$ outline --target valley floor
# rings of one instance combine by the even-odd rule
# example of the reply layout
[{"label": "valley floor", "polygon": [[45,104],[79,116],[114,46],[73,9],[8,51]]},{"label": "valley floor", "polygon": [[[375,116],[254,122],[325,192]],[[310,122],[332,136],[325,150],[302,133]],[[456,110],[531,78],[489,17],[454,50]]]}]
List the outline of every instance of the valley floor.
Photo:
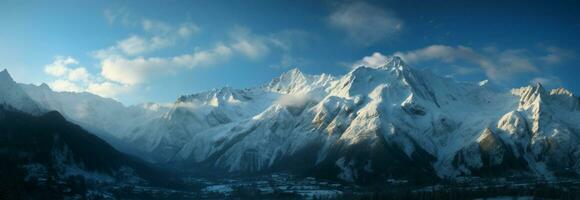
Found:
[{"label": "valley floor", "polygon": [[309,177],[301,177],[283,173],[272,174],[243,178],[209,178],[187,177],[182,178],[182,183],[174,187],[152,186],[145,183],[133,184],[112,184],[92,183],[74,179],[66,180],[37,180],[32,182],[35,186],[31,193],[36,193],[40,196],[45,193],[57,198],[74,199],[521,199],[580,199],[580,178],[563,178],[551,181],[538,179],[517,177],[488,179],[476,177],[462,178],[452,181],[445,181],[428,185],[418,185],[406,180],[387,179],[385,182],[372,185],[363,186]]}]

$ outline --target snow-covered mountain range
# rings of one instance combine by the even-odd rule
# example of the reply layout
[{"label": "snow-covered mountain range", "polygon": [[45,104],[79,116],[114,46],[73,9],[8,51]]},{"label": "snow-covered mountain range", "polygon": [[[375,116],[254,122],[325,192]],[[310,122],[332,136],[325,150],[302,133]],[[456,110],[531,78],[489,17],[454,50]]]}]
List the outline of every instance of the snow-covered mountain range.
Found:
[{"label": "snow-covered mountain range", "polygon": [[455,177],[465,175],[491,176],[500,175],[529,175],[549,178],[571,173],[580,174],[580,99],[563,88],[547,90],[538,84],[507,91],[495,88],[486,82],[474,83],[459,82],[438,76],[430,72],[409,67],[399,57],[392,57],[381,67],[359,66],[343,76],[319,75],[306,75],[296,69],[288,71],[265,85],[245,89],[223,88],[179,97],[173,104],[160,104],[150,103],[127,107],[118,102],[87,93],[54,92],[46,85],[39,86],[15,84],[6,71],[0,73],[0,102],[31,113],[52,110],[59,111],[68,119],[95,133],[121,150],[138,155],[153,162],[164,163],[172,162],[211,167],[230,172],[253,172],[275,170],[294,170],[351,181],[371,179],[375,177]]}]

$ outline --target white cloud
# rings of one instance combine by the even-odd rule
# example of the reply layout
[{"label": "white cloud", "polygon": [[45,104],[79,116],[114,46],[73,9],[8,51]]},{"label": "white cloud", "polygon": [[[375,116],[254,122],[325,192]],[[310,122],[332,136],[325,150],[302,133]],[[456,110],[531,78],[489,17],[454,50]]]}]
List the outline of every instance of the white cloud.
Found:
[{"label": "white cloud", "polygon": [[465,60],[476,61],[481,59],[480,55],[474,51],[470,48],[462,46],[456,46],[456,47],[441,45],[432,45],[424,48],[406,52],[397,52],[393,55],[399,56],[409,63],[416,63],[428,60],[440,60],[447,63],[450,63],[460,59]]},{"label": "white cloud", "polygon": [[192,68],[211,65],[220,62],[228,60],[232,51],[229,47],[219,43],[213,49],[194,52],[190,54],[186,54],[172,57],[147,57],[128,58],[117,55],[111,55],[108,57],[103,57],[101,61],[101,75],[105,78],[109,80],[129,85],[134,85],[146,82],[156,77],[168,74],[173,73],[183,68]]},{"label": "white cloud", "polygon": [[[251,59],[259,59],[269,54],[272,48],[276,47],[284,51],[280,65],[291,65],[304,64],[305,60],[298,58],[294,58],[287,53],[292,46],[290,38],[296,38],[304,33],[301,32],[288,32],[266,36],[253,34],[249,29],[242,27],[236,27],[230,34],[230,41],[227,43],[218,42],[214,47],[206,49],[199,49],[189,54],[185,54],[165,57],[151,57],[141,56],[131,57],[132,54],[138,54],[148,48],[142,38],[135,38],[124,43],[119,43],[115,46],[105,49],[96,51],[92,54],[100,61],[101,72],[100,75],[107,80],[131,86],[149,82],[156,78],[170,74],[174,74],[182,70],[214,65],[220,63],[226,62],[237,53],[242,56]],[[118,49],[126,49],[121,51]]]},{"label": "white cloud", "polygon": [[376,52],[370,56],[366,56],[362,59],[356,62],[350,67],[355,68],[361,66],[378,67],[385,64],[387,62],[388,56],[386,56],[380,53]]},{"label": "white cloud", "polygon": [[246,56],[252,59],[257,59],[262,57],[266,55],[270,52],[270,48],[268,47],[267,40],[262,37],[254,35],[246,28],[241,27],[237,27],[234,31],[232,31],[231,35],[234,40],[233,45],[232,43],[232,48],[242,53]]},{"label": "white cloud", "polygon": [[265,55],[268,51],[268,47],[265,45],[261,43],[253,43],[249,41],[245,40],[241,40],[234,44],[233,43],[233,48],[241,52],[250,58],[255,59],[259,58]]},{"label": "white cloud", "polygon": [[[249,29],[242,27],[236,27],[230,33],[230,39],[227,43],[219,42],[212,48],[202,49],[198,49],[192,53],[172,56],[160,57],[150,57],[139,55],[155,48],[152,41],[147,42],[145,38],[134,36],[122,41],[111,47],[93,52],[93,56],[100,60],[101,76],[106,80],[124,85],[132,86],[149,82],[159,77],[177,73],[182,70],[214,65],[228,61],[233,55],[238,54],[253,60],[262,58],[268,55],[272,47],[277,47],[287,52],[292,45],[288,39],[292,37],[296,33],[275,34],[267,36],[253,34]],[[181,36],[185,36],[199,30],[192,24],[183,24],[179,31]],[[287,54],[283,54],[282,64],[296,63],[299,59],[294,58]],[[164,29],[159,27],[152,22],[148,22],[144,24],[144,29],[150,30],[157,29]]]},{"label": "white cloud", "polygon": [[78,64],[78,61],[71,57],[67,57],[57,56],[51,64],[46,65],[44,69],[45,73],[46,73],[53,76],[62,76],[68,73],[70,70],[69,66]]},{"label": "white cloud", "polygon": [[139,36],[132,36],[128,38],[117,42],[117,45],[121,50],[127,54],[132,55],[138,54],[146,51],[147,50],[147,45],[146,40]]},{"label": "white cloud", "polygon": [[[127,85],[135,85],[147,82],[158,77],[174,73],[183,69],[189,69],[202,66],[208,66],[228,60],[235,51],[251,59],[257,59],[266,55],[269,51],[269,40],[265,37],[252,34],[248,29],[242,28],[238,28],[231,32],[231,42],[226,44],[219,42],[213,48],[197,50],[189,54],[185,54],[165,57],[149,57],[143,56],[140,54],[169,46],[172,41],[165,41],[163,37],[153,37],[149,39],[138,36],[132,36],[119,42],[114,46],[93,52],[93,56],[100,60],[101,76],[107,80]],[[177,34],[181,37],[185,37],[200,30],[192,23],[185,23],[180,26]],[[157,22],[151,21],[146,21],[143,25],[145,30],[156,32],[162,32],[166,26]]]},{"label": "white cloud", "polygon": [[205,66],[214,64],[219,62],[226,61],[229,59],[232,53],[232,49],[229,47],[219,42],[214,48],[209,50],[199,51],[189,54],[173,57],[171,60],[171,62],[178,66],[184,66],[188,68],[192,68],[200,66]]},{"label": "white cloud", "polygon": [[68,80],[75,81],[88,81],[90,77],[90,75],[85,68],[81,67],[78,68],[74,69],[73,69],[69,71],[68,76]]},{"label": "white cloud", "polygon": [[[499,81],[504,81],[510,78],[514,75],[521,74],[538,72],[539,68],[534,62],[531,56],[527,55],[527,52],[523,50],[509,49],[499,52],[493,48],[487,48],[482,51],[477,51],[471,48],[463,46],[433,45],[420,49],[404,52],[397,52],[392,55],[399,56],[409,64],[414,64],[426,61],[439,61],[455,66],[457,62],[462,61],[480,67],[480,69],[484,71],[488,78]],[[461,67],[457,67],[456,70],[459,73],[464,73],[475,72],[475,70],[467,70]]]},{"label": "white cloud", "polygon": [[140,83],[149,78],[153,75],[157,75],[165,71],[163,69],[170,69],[170,66],[166,59],[160,58],[150,58],[138,57],[133,59],[129,59],[122,57],[113,57],[111,58],[107,58],[101,61],[101,75],[106,79],[115,81],[120,83],[132,85]]},{"label": "white cloud", "polygon": [[103,77],[92,75],[88,72],[86,68],[73,66],[80,64],[77,60],[71,57],[67,57],[57,56],[52,63],[46,66],[45,71],[48,74],[57,78],[48,85],[55,91],[78,92],[91,92],[98,95],[106,97],[115,97],[122,93],[130,91],[131,87],[130,85],[108,82],[110,81],[103,81]]},{"label": "white cloud", "polygon": [[129,92],[131,90],[131,86],[123,85],[105,81],[106,82],[98,83],[91,83],[87,86],[86,91],[95,94],[105,97],[113,98],[120,95],[121,94]]},{"label": "white cloud", "polygon": [[[533,56],[530,51],[519,49],[509,49],[499,50],[494,47],[487,47],[480,50],[476,50],[470,47],[462,46],[431,45],[423,48],[404,52],[396,52],[390,56],[399,56],[408,64],[412,65],[424,63],[428,61],[435,61],[445,63],[457,74],[470,74],[480,72],[484,72],[488,78],[497,81],[508,81],[515,76],[539,74],[541,72],[546,72],[546,68],[542,68],[541,61],[551,60],[551,62],[560,62],[561,58],[547,58],[555,56],[557,57],[561,56],[570,58],[570,52],[562,53],[561,49],[554,47],[550,47],[550,55],[539,58]],[[369,56],[364,57],[350,66],[355,67],[362,65],[374,67],[383,65],[387,60],[388,56],[376,52]],[[535,78],[533,81],[551,83],[562,83],[554,77],[544,77]]]},{"label": "white cloud", "polygon": [[98,50],[92,53],[97,57],[108,57],[112,55],[121,54],[128,56],[141,56],[145,54],[170,47],[174,45],[179,41],[187,39],[196,33],[200,32],[200,28],[193,22],[185,22],[177,26],[161,21],[148,19],[140,20],[130,20],[129,17],[128,11],[124,10],[118,10],[105,9],[105,17],[112,23],[122,16],[132,23],[140,23],[143,33],[141,34],[134,34],[124,39],[117,41],[115,45],[105,49]]},{"label": "white cloud", "polygon": [[78,92],[80,92],[84,90],[76,83],[72,82],[68,80],[58,79],[49,84],[50,88],[56,91]]},{"label": "white cloud", "polygon": [[140,36],[133,35],[123,40],[117,42],[116,48],[120,49],[123,52],[128,55],[138,55],[149,52],[168,47],[174,44],[175,40],[172,38],[163,37],[159,36],[155,36],[147,39]]},{"label": "white cloud", "polygon": [[332,12],[328,18],[330,25],[338,29],[345,31],[348,35],[349,39],[364,45],[369,45],[384,40],[390,39],[400,32],[403,26],[403,21],[396,17],[392,11],[379,8],[361,1],[355,1],[340,5],[334,10]]},{"label": "white cloud", "polygon": [[197,33],[201,30],[200,29],[196,24],[189,22],[187,23],[185,23],[181,24],[177,30],[177,34],[182,37],[184,38],[188,38],[189,37],[193,34]]},{"label": "white cloud", "polygon": [[[202,48],[196,47],[193,53],[169,56],[148,56],[159,50],[171,47],[179,42],[182,42],[193,35],[199,33],[201,29],[193,22],[185,22],[176,26],[161,21],[146,19],[139,22],[144,33],[132,35],[122,40],[117,41],[115,45],[92,52],[93,56],[99,60],[100,73],[95,78],[102,82],[89,82],[84,86],[91,91],[98,92],[105,95],[111,95],[123,92],[123,88],[151,82],[158,78],[184,70],[205,66],[209,66],[228,61],[232,56],[237,55],[254,60],[260,59],[268,55],[273,48],[278,48],[287,51],[291,48],[294,36],[301,32],[295,31],[282,34],[260,35],[254,34],[246,27],[236,27],[229,33],[229,37],[223,42],[217,42],[215,46],[208,48]],[[117,20],[117,14],[106,10],[105,16],[113,21]],[[120,92],[103,92],[103,90],[112,91]]]},{"label": "white cloud", "polygon": [[56,56],[51,64],[45,65],[45,73],[60,79],[58,79],[50,83],[49,82],[50,87],[56,91],[61,91],[78,92],[82,91],[82,87],[78,83],[74,82],[84,79],[88,79],[88,74],[85,69],[81,67],[76,67],[72,65],[78,65],[79,63],[77,60],[71,57]]},{"label": "white cloud", "polygon": [[278,104],[284,106],[297,107],[301,107],[305,105],[311,98],[306,94],[298,93],[300,94],[289,94],[280,96],[275,102],[275,104]]}]

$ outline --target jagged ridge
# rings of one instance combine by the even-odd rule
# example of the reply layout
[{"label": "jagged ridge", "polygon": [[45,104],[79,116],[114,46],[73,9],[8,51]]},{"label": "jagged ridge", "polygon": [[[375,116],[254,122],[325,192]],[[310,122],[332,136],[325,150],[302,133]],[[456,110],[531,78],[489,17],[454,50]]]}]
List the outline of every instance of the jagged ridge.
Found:
[{"label": "jagged ridge", "polygon": [[[549,177],[580,172],[578,143],[580,100],[563,88],[547,91],[540,85],[524,87],[507,92],[494,88],[488,83],[459,83],[447,78],[439,77],[428,71],[418,70],[406,65],[399,57],[392,57],[381,67],[361,66],[340,77],[325,75],[306,75],[295,68],[262,86],[245,89],[224,88],[180,97],[173,105],[147,104],[130,108],[118,107],[122,111],[129,111],[134,120],[128,123],[120,119],[99,127],[147,152],[156,162],[180,162],[215,168],[230,172],[252,172],[270,170],[294,170],[352,181],[369,180],[373,177],[454,177],[462,175],[516,175]],[[90,125],[91,119],[79,117],[68,111],[65,116]],[[292,167],[285,164],[291,162],[304,163],[299,167]],[[60,101],[35,97],[38,102]],[[77,106],[97,107],[93,104],[81,103]],[[107,118],[106,111],[98,116]],[[95,97],[94,102],[106,101]],[[55,97],[63,94],[50,93]]]}]

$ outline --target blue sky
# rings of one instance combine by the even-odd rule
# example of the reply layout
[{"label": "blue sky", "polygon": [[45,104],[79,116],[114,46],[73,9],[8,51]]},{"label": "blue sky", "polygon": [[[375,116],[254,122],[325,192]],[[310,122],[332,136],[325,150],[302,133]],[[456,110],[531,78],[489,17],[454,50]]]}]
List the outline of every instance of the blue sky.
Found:
[{"label": "blue sky", "polygon": [[517,87],[540,81],[549,88],[563,86],[575,92],[580,92],[578,57],[580,42],[580,4],[573,1],[508,1],[484,1],[477,3],[462,1],[186,1],[127,1],[10,1],[0,1],[0,68],[7,68],[18,82],[39,84],[45,81],[55,90],[68,91],[88,91],[117,99],[126,104],[145,102],[173,102],[178,96],[224,86],[243,88],[262,84],[294,67],[311,74],[328,73],[336,75],[344,74],[357,64],[378,65],[386,56],[398,55],[415,68],[427,68],[441,75],[464,81],[476,81],[488,79],[504,87]]}]

